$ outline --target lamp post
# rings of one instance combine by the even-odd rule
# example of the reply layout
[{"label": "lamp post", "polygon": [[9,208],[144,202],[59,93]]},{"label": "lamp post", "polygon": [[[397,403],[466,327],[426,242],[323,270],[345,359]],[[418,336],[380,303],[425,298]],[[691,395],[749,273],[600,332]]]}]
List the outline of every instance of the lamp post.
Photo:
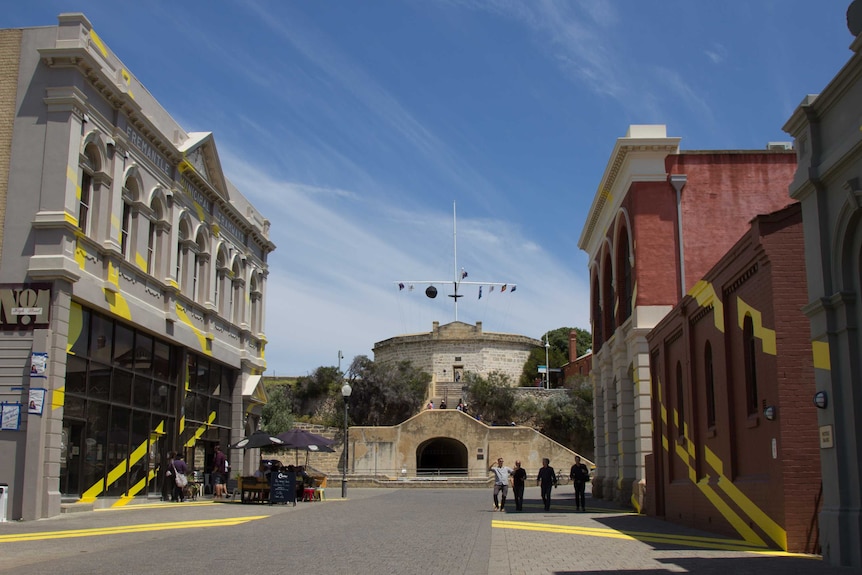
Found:
[{"label": "lamp post", "polygon": [[352,392],[351,386],[346,382],[342,387],[341,391],[344,402],[344,446],[343,450],[344,456],[341,492],[342,498],[346,500],[347,494],[347,485],[346,474],[349,456],[348,429],[348,406],[349,398]]},{"label": "lamp post", "polygon": [[550,370],[549,361],[549,348],[550,348],[548,335],[546,332],[546,336],[545,349],[546,353],[545,376],[545,389],[549,389],[549,374]]}]

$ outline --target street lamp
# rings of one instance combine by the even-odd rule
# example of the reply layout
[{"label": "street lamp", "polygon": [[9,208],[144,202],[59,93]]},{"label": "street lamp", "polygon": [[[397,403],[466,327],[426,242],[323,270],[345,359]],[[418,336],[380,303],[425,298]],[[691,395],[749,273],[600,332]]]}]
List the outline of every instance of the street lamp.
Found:
[{"label": "street lamp", "polygon": [[549,373],[550,369],[549,362],[549,349],[550,347],[548,335],[546,332],[546,337],[545,348],[546,354],[545,377],[545,388],[549,390]]},{"label": "street lamp", "polygon": [[346,382],[342,387],[341,391],[344,402],[344,449],[343,447],[344,458],[342,479],[341,492],[342,498],[346,500],[347,494],[347,485],[346,474],[348,463],[349,454],[348,433],[348,406],[349,398],[352,392],[351,386]]}]

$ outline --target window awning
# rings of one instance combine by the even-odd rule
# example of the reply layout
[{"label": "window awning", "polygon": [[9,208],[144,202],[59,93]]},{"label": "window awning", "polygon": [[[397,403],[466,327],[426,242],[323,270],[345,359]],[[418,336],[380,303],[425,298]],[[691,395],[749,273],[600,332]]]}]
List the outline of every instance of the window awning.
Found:
[{"label": "window awning", "polygon": [[243,399],[253,403],[266,404],[268,401],[268,397],[264,386],[262,382],[262,375],[249,375],[243,383],[242,390]]}]

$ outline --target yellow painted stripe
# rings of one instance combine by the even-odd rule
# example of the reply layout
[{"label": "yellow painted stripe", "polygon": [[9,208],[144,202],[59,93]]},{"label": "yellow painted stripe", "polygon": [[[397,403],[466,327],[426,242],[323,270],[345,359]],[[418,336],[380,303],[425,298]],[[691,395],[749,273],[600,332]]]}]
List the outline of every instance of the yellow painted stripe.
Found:
[{"label": "yellow painted stripe", "polygon": [[206,337],[203,332],[193,325],[192,321],[188,317],[181,305],[177,302],[176,307],[176,313],[178,318],[185,324],[192,329],[193,332],[198,339],[203,352],[208,355],[212,356],[212,351],[208,349]]},{"label": "yellow painted stripe", "polygon": [[702,481],[695,484],[698,488],[716,509],[731,525],[740,535],[747,542],[753,545],[766,546],[766,544],[760,536],[722,499],[708,483],[709,479],[708,477]]},{"label": "yellow painted stripe", "polygon": [[107,48],[101,39],[95,31],[95,30],[90,29],[90,37],[93,43],[100,52],[104,58],[107,58],[108,54]]},{"label": "yellow painted stripe", "polygon": [[64,406],[65,402],[65,385],[52,390],[51,405],[52,411],[60,408]]},{"label": "yellow painted stripe", "polygon": [[771,539],[780,547],[785,550],[787,549],[787,540],[786,531],[776,522],[772,519],[764,512],[752,501],[735,485],[728,478],[721,476],[718,483],[719,486],[766,534]]},{"label": "yellow painted stripe", "polygon": [[191,438],[185,443],[185,447],[189,448],[194,446],[198,440],[206,431],[216,418],[216,412],[214,411],[209,414],[208,419],[206,424],[199,426]]},{"label": "yellow painted stripe", "polygon": [[831,363],[829,346],[828,342],[816,341],[812,341],[812,350],[814,363],[814,367],[818,369],[831,370]]},{"label": "yellow painted stripe", "polygon": [[724,317],[723,304],[721,300],[717,295],[712,284],[701,279],[689,290],[688,294],[696,300],[699,306],[704,307],[713,306],[713,312],[715,327],[722,333],[724,333]]},{"label": "yellow painted stripe", "polygon": [[210,520],[202,520],[158,523],[72,530],[43,532],[27,533],[0,536],[0,543],[6,543],[101,536],[183,529],[194,529],[214,527],[223,527],[240,525],[251,521],[269,517],[268,515]]},{"label": "yellow painted stripe", "polygon": [[[135,448],[129,456],[117,464],[114,468],[109,471],[107,479],[107,485],[110,486],[127,473],[127,468],[130,468],[137,463],[147,455],[150,442],[149,438]],[[100,480],[83,493],[79,502],[85,502],[92,501],[102,493],[105,487],[104,482]],[[158,433],[164,426],[163,419],[157,426],[154,433]],[[131,491],[129,495],[133,495],[141,490],[136,491]]]},{"label": "yellow painted stripe", "polygon": [[144,272],[148,272],[147,265],[147,261],[139,252],[135,252],[135,261],[137,266]]},{"label": "yellow painted stripe", "polygon": [[718,550],[757,552],[759,553],[770,552],[763,546],[753,545],[744,541],[729,539],[667,534],[650,532],[622,531],[605,528],[595,528],[536,523],[507,521],[503,520],[492,520],[492,528],[519,530],[607,538],[642,542],[670,544],[684,547],[717,549]]},{"label": "yellow painted stripe", "polygon": [[737,297],[738,321],[741,330],[744,324],[744,319],[747,314],[751,314],[755,337],[761,338],[763,352],[770,355],[777,355],[776,335],[774,330],[764,327],[762,323],[762,316],[761,312],[752,307],[742,300],[741,298]]}]

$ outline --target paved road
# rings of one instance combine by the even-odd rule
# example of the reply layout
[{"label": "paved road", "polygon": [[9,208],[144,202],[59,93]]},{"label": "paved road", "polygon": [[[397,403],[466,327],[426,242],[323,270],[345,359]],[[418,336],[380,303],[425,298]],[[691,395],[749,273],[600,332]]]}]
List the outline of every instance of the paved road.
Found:
[{"label": "paved road", "polygon": [[615,573],[645,575],[685,572],[727,575],[801,573],[819,575],[858,574],[862,572],[830,568],[817,558],[784,556],[746,550],[740,543],[645,517],[632,515],[588,498],[588,512],[573,513],[571,486],[556,489],[550,513],[543,510],[537,488],[528,488],[524,512],[494,512],[490,489],[350,489],[347,500],[336,499],[339,490],[329,489],[333,497],[323,503],[300,503],[295,507],[201,502],[180,504],[160,503],[69,515],[44,521],[0,523],[0,574],[142,574],[227,573],[259,575],[283,571],[314,575],[353,575],[524,574]]}]

